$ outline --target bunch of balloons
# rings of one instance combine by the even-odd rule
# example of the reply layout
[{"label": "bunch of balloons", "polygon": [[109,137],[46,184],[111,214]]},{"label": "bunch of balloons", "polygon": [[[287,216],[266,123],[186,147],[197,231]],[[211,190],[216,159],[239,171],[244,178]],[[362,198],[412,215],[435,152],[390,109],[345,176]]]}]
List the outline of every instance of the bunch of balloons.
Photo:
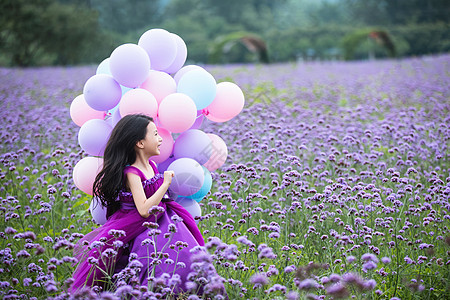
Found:
[{"label": "bunch of balloons", "polygon": [[[91,156],[79,160],[74,169],[73,178],[76,186],[85,193],[92,195],[92,187],[95,177],[102,168],[102,158],[105,147],[113,128],[122,117],[129,114],[141,113],[153,117],[163,141],[160,154],[150,158],[158,164],[159,171],[172,170],[175,174],[170,189],[171,193],[179,196],[176,200],[195,216],[201,215],[198,203],[210,191],[212,184],[211,172],[222,166],[228,155],[226,143],[217,135],[212,133],[206,133],[199,129],[204,117],[214,122],[225,122],[239,114],[243,108],[245,99],[241,90],[236,84],[229,82],[217,83],[213,76],[202,67],[195,65],[184,66],[187,56],[187,48],[185,42],[177,35],[162,29],[152,29],[145,32],[140,38],[137,44],[123,44],[116,48],[109,57],[100,63],[95,74],[86,81],[82,94],[74,99],[70,108],[70,114],[74,123],[81,127],[78,136],[80,147]],[[99,205],[91,205],[91,212],[95,220],[101,224],[105,222],[105,209]],[[174,141],[173,133],[179,134]]]}]

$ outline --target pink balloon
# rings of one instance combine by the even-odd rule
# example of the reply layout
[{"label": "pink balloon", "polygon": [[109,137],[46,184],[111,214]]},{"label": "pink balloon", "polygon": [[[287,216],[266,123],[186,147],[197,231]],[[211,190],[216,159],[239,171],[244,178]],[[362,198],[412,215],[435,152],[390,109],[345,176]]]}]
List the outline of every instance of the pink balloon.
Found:
[{"label": "pink balloon", "polygon": [[209,171],[213,171],[217,169],[222,166],[225,162],[227,158],[228,154],[228,150],[226,145],[222,138],[221,138],[215,134],[213,134],[208,133],[207,136],[211,139],[212,145],[212,154],[210,158],[203,166],[207,168]]},{"label": "pink balloon", "polygon": [[94,157],[85,157],[78,162],[75,166],[73,172],[73,178],[74,182],[78,189],[89,195],[93,195],[93,184],[96,176],[101,170],[103,166],[103,159]]},{"label": "pink balloon", "polygon": [[204,109],[204,115],[208,120],[219,123],[225,122],[228,120],[224,119],[217,118],[213,116],[206,111],[206,109]]},{"label": "pink balloon", "polygon": [[174,142],[173,138],[170,132],[163,128],[158,127],[160,128],[157,128],[159,134],[162,138],[162,143],[160,149],[160,154],[155,156],[150,157],[154,162],[158,164],[163,162],[169,158],[169,157],[172,153]]},{"label": "pink balloon", "polygon": [[244,106],[245,99],[242,90],[236,84],[229,82],[222,82],[217,85],[216,96],[210,105],[206,109],[205,115],[210,118],[227,121],[239,114],[242,110]]},{"label": "pink balloon", "polygon": [[117,82],[126,87],[133,88],[138,87],[147,77],[150,70],[150,60],[145,50],[141,47],[135,44],[123,44],[115,49],[111,54],[109,64],[111,74],[117,81]]},{"label": "pink balloon", "polygon": [[147,78],[140,87],[152,93],[156,99],[159,105],[164,98],[169,95],[176,92],[176,83],[174,79],[168,74],[164,72],[157,71],[151,70]]},{"label": "pink balloon", "polygon": [[164,98],[159,107],[158,114],[159,120],[162,126],[169,131],[175,133],[179,133],[184,131],[190,128],[194,124],[197,114],[196,106],[193,100],[188,96],[184,94],[178,93],[174,93]]},{"label": "pink balloon", "polygon": [[148,91],[144,89],[136,88],[138,89],[133,89],[124,94],[121,101],[119,106],[120,116],[124,117],[125,116],[131,114],[135,114],[139,113],[147,115],[153,118],[157,118],[158,104],[154,96]]},{"label": "pink balloon", "polygon": [[172,34],[175,39],[177,46],[177,53],[175,58],[171,65],[167,68],[163,70],[170,74],[177,72],[184,64],[186,60],[187,56],[187,48],[185,43],[182,38],[177,35],[172,33]]},{"label": "pink balloon", "polygon": [[179,81],[183,75],[190,71],[195,70],[201,69],[203,70],[205,69],[201,67],[196,65],[189,65],[182,67],[174,76],[174,80],[176,81],[177,85]]},{"label": "pink balloon", "polygon": [[99,111],[106,111],[115,107],[119,102],[122,96],[122,92],[119,83],[112,77],[108,75],[104,74],[98,74],[89,78],[86,82],[83,89],[83,93],[85,98],[86,103],[92,108]]},{"label": "pink balloon", "polygon": [[175,39],[171,33],[163,29],[152,29],[145,32],[140,38],[137,44],[142,47],[147,53],[150,59],[151,63],[151,68],[155,70],[163,70],[169,67],[174,61],[176,57],[177,53],[177,43]]},{"label": "pink balloon", "polygon": [[84,95],[78,95],[72,102],[70,108],[70,114],[71,118],[75,124],[81,127],[86,121],[93,119],[104,119],[105,115],[105,111],[99,111],[95,110],[88,105],[85,100]]}]

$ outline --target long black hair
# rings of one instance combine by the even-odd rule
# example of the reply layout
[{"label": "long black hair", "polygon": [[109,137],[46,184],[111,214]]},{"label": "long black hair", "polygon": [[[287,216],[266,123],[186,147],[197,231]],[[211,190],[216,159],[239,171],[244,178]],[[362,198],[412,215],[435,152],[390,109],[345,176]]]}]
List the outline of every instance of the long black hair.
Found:
[{"label": "long black hair", "polygon": [[120,209],[120,204],[117,200],[120,190],[124,188],[124,176],[123,172],[125,167],[134,163],[136,159],[135,145],[140,140],[145,139],[148,124],[154,120],[150,117],[142,114],[136,114],[123,117],[116,125],[112,131],[104,152],[104,157],[103,168],[96,177],[93,186],[93,196],[97,198],[103,206],[107,208],[107,218]]}]

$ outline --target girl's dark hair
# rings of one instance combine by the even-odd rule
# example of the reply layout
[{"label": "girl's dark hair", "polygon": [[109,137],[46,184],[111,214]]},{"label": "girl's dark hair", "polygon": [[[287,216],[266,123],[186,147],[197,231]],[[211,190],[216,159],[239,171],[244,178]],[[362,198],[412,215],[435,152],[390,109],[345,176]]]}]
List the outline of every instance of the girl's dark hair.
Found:
[{"label": "girl's dark hair", "polygon": [[93,186],[93,196],[97,198],[103,206],[107,208],[107,219],[115,212],[120,209],[120,203],[117,199],[120,190],[124,189],[124,176],[123,172],[125,167],[134,163],[136,159],[135,145],[140,140],[145,139],[148,124],[154,120],[150,117],[140,114],[128,115],[122,118],[116,125],[112,131],[104,152],[104,157],[103,168],[96,177]]}]

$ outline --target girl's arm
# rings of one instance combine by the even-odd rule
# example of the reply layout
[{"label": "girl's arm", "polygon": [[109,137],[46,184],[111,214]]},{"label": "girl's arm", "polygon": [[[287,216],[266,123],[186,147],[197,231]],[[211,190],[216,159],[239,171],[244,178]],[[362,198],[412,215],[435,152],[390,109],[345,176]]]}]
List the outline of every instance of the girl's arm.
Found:
[{"label": "girl's arm", "polygon": [[134,201],[137,209],[139,213],[143,218],[147,218],[150,214],[148,212],[153,206],[157,206],[160,202],[164,196],[171,183],[174,172],[172,171],[165,171],[164,174],[164,182],[152,196],[148,198],[146,198],[144,190],[142,186],[141,178],[137,175],[132,173],[127,173],[126,178],[127,184],[133,196]]}]

